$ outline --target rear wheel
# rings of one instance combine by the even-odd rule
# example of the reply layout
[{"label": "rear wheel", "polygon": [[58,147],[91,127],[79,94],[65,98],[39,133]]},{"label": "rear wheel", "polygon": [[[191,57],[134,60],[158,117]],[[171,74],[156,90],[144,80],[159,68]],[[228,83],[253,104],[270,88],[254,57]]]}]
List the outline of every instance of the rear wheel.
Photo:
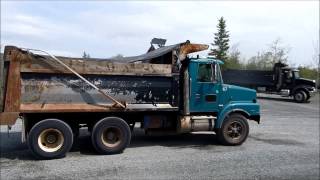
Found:
[{"label": "rear wheel", "polygon": [[248,135],[249,131],[249,126],[247,121],[245,117],[240,114],[233,114],[229,116],[224,120],[224,121],[221,128],[219,129],[217,134],[220,142],[225,145],[239,145],[243,143],[246,139]]},{"label": "rear wheel", "polygon": [[62,157],[71,149],[73,142],[73,134],[71,129],[69,125],[62,121],[57,119],[47,119],[39,122],[34,125],[31,129],[28,138],[28,145],[31,150],[35,156],[41,159],[50,159]]},{"label": "rear wheel", "polygon": [[131,139],[131,132],[129,127],[127,123],[122,119],[115,117],[109,117],[101,120],[94,125],[91,136],[93,145],[94,147],[99,153],[104,154],[113,154],[122,152],[129,144]]},{"label": "rear wheel", "polygon": [[295,92],[294,96],[294,100],[299,103],[305,102],[307,99],[307,94],[302,90],[298,90],[300,91]]}]

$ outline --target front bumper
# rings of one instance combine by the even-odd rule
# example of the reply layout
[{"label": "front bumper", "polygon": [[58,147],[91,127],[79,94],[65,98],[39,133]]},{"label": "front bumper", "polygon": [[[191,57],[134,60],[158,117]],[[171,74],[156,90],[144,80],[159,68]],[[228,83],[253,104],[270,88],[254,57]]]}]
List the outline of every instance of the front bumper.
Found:
[{"label": "front bumper", "polygon": [[313,87],[309,89],[307,90],[309,90],[309,94],[311,97],[315,95],[317,93],[317,89]]},{"label": "front bumper", "polygon": [[251,120],[256,121],[259,125],[260,123],[260,115],[252,115],[248,118]]}]

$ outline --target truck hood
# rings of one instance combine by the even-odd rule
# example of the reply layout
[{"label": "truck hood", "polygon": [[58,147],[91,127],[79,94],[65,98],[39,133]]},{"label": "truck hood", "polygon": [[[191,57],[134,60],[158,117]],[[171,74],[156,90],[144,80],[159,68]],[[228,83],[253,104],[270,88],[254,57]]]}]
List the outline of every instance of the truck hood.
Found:
[{"label": "truck hood", "polygon": [[224,84],[224,87],[227,87],[227,89],[229,101],[233,101],[250,102],[255,102],[256,100],[256,91],[252,89],[247,88],[239,86],[232,85],[226,84]]},{"label": "truck hood", "polygon": [[308,79],[304,78],[298,78],[300,79],[296,79],[296,84],[302,85],[306,85],[314,87],[316,87],[316,83],[315,80]]}]

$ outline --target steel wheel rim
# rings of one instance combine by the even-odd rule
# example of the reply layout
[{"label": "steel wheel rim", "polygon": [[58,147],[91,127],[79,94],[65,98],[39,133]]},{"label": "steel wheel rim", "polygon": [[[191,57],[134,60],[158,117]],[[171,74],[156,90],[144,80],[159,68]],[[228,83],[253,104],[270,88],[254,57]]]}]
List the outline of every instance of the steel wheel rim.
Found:
[{"label": "steel wheel rim", "polygon": [[38,144],[41,150],[45,151],[46,152],[55,152],[59,150],[63,145],[64,141],[64,137],[61,131],[57,129],[49,128],[51,129],[46,129],[41,132],[38,138]]},{"label": "steel wheel rim", "polygon": [[227,128],[227,136],[232,139],[235,140],[240,139],[242,136],[244,127],[243,126],[240,122],[234,121],[235,122],[230,123]]},{"label": "steel wheel rim", "polygon": [[101,135],[101,139],[103,144],[108,147],[110,147],[112,148],[117,146],[122,142],[123,136],[119,128],[113,127],[109,127],[104,129]]}]

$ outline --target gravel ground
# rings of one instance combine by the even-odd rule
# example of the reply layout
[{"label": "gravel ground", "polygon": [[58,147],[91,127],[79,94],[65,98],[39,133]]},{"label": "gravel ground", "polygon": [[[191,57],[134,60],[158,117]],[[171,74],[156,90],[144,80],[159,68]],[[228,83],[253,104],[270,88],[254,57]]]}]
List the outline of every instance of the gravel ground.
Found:
[{"label": "gravel ground", "polygon": [[0,161],[1,165],[0,179],[123,179],[319,179],[319,95],[313,98],[309,104],[298,104],[287,99],[269,95],[260,95],[259,101],[261,105],[262,119],[260,125],[250,121],[250,133],[248,139],[243,145],[234,147],[223,146],[218,144],[215,135],[210,133],[156,137],[150,137],[144,136],[142,131],[136,127],[131,144],[122,154],[114,155],[97,155],[91,145],[90,139],[86,131],[82,131],[80,138],[76,141],[72,150],[65,158],[53,160],[35,161],[25,144],[20,143],[21,123],[16,124],[8,136],[6,127],[1,127],[0,137],[1,155]]}]

